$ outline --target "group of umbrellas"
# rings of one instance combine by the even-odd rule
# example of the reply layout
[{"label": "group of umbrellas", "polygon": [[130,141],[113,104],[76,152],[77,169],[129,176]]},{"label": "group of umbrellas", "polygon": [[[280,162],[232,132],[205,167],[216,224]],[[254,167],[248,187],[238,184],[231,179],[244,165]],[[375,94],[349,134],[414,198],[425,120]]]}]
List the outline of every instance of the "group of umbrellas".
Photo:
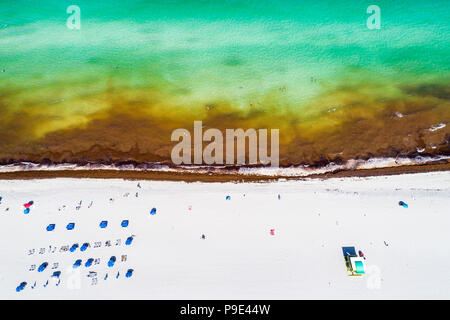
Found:
[{"label": "group of umbrellas", "polygon": [[34,203],[34,201],[29,201],[28,203],[24,204],[25,209],[24,210],[24,214],[28,214],[30,213],[30,209],[31,207]]},{"label": "group of umbrellas", "polygon": [[[69,251],[74,253],[78,247],[82,252],[86,250],[91,245],[88,243],[83,243],[81,248],[77,242],[70,247]],[[30,201],[23,205],[25,206],[24,214],[29,214],[31,206],[34,204],[34,201]],[[114,266],[116,261],[116,256],[111,256],[107,264],[110,268]],[[48,266],[48,262],[43,262],[37,269],[38,272],[43,272]],[[21,282],[16,288],[16,292],[22,291],[26,286],[28,282]],[[94,259],[89,257],[84,264],[85,267],[89,267],[93,265]],[[99,227],[103,229],[108,226],[108,220],[103,220],[99,223]],[[72,230],[76,227],[74,222],[69,222],[66,226],[66,230]],[[125,245],[131,245],[133,241],[134,236],[130,236],[125,240]],[[82,259],[77,259],[72,266],[74,268],[78,268],[82,263]],[[128,269],[124,277],[130,278],[133,274],[134,270],[132,269]],[[46,230],[51,231],[55,230],[56,224],[51,224],[47,225]],[[121,227],[126,228],[129,224],[129,220],[121,220]],[[61,274],[61,271],[54,271],[51,277],[59,278]],[[156,215],[156,208],[152,208],[149,215]],[[105,279],[108,277],[106,275]],[[1,202],[1,196],[0,199]]]},{"label": "group of umbrellas", "polygon": [[[75,223],[73,222],[71,222],[67,224],[66,229],[69,230],[73,230],[75,227]],[[108,225],[108,221],[104,220],[100,222],[99,227],[102,228],[106,228]],[[55,229],[56,225],[54,224],[49,224],[46,228],[47,231],[52,231]],[[128,227],[129,223],[129,220],[122,220],[121,225],[121,227]],[[155,212],[156,214],[156,210],[155,208]]]}]

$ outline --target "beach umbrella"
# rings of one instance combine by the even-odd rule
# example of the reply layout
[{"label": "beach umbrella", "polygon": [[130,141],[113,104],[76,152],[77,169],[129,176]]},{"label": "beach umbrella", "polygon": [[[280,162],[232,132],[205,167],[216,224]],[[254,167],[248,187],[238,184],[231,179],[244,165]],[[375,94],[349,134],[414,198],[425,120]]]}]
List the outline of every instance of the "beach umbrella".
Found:
[{"label": "beach umbrella", "polygon": [[30,206],[34,204],[34,201],[29,201],[28,204],[29,202]]},{"label": "beach umbrella", "polygon": [[53,273],[51,277],[59,278],[61,274],[61,271],[57,271],[53,272]]},{"label": "beach umbrella", "polygon": [[116,260],[116,257],[115,256],[111,256],[110,260],[108,262],[108,267],[113,267]]},{"label": "beach umbrella", "polygon": [[121,226],[123,227],[127,227],[129,223],[129,221],[128,220],[124,220],[121,222]]},{"label": "beach umbrella", "polygon": [[101,221],[99,225],[101,229],[102,228],[106,228],[108,224],[108,221]]},{"label": "beach umbrella", "polygon": [[47,231],[53,231],[55,228],[55,224],[49,224],[46,228]]},{"label": "beach umbrella", "polygon": [[401,201],[400,200],[399,205],[405,208],[408,208],[408,204],[404,203],[406,202]]},{"label": "beach umbrella", "polygon": [[48,265],[48,263],[46,262],[42,263],[38,268],[38,272],[43,272],[46,268]]},{"label": "beach umbrella", "polygon": [[90,267],[92,264],[94,260],[93,258],[90,258],[86,261],[85,266],[86,267]]},{"label": "beach umbrella", "polygon": [[125,244],[127,245],[131,245],[132,241],[133,241],[133,237],[131,236],[127,238]]},{"label": "beach umbrella", "polygon": [[128,269],[126,275],[124,275],[128,278],[130,278],[132,275],[134,270],[132,269]]},{"label": "beach umbrella", "polygon": [[155,215],[156,213],[156,208],[152,208],[152,210],[150,212],[151,215]]},{"label": "beach umbrella", "polygon": [[82,251],[84,251],[89,247],[89,243],[85,243],[81,246],[80,251],[84,252]]},{"label": "beach umbrella", "polygon": [[24,203],[24,207],[28,209],[29,207],[30,209],[31,205],[30,203],[26,203],[25,205]]},{"label": "beach umbrella", "polygon": [[226,197],[226,200],[231,200],[231,198],[228,194]]},{"label": "beach umbrella", "polygon": [[77,268],[81,265],[82,261],[83,260],[79,259],[78,260],[77,259],[73,265],[73,268]]},{"label": "beach umbrella", "polygon": [[66,227],[67,230],[73,230],[75,226],[75,223],[71,222],[72,223],[68,223]]},{"label": "beach umbrella", "polygon": [[78,247],[79,246],[76,242],[76,244],[73,244],[69,250],[70,252],[74,252]]},{"label": "beach umbrella", "polygon": [[28,214],[30,212],[30,208],[26,208],[24,211],[24,214]]},{"label": "beach umbrella", "polygon": [[19,292],[23,290],[27,284],[27,282],[22,282],[22,284],[21,282],[17,288],[16,286],[16,292]]}]

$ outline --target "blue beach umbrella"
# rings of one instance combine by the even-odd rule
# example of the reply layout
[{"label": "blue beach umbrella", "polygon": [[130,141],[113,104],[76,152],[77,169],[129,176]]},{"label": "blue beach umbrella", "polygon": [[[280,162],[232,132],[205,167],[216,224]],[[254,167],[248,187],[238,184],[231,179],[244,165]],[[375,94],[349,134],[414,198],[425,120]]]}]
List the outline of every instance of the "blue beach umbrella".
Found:
[{"label": "blue beach umbrella", "polygon": [[71,222],[72,223],[68,223],[66,227],[67,230],[73,230],[75,226],[75,223]]},{"label": "blue beach umbrella", "polygon": [[131,236],[127,238],[125,244],[127,245],[131,245],[132,241],[133,241],[133,237]]},{"label": "blue beach umbrella", "polygon": [[79,246],[77,243],[75,244],[73,244],[69,250],[70,252],[74,252]]},{"label": "blue beach umbrella", "polygon": [[19,292],[23,290],[27,284],[27,282],[22,282],[22,284],[21,282],[17,288],[16,286],[16,292]]},{"label": "blue beach umbrella", "polygon": [[48,265],[48,263],[46,262],[42,263],[38,268],[38,272],[43,272],[46,268]]},{"label": "blue beach umbrella", "polygon": [[55,224],[49,224],[46,228],[47,231],[53,231],[55,228]]},{"label": "blue beach umbrella", "polygon": [[150,212],[151,215],[155,215],[156,213],[156,208],[152,208]]},{"label": "blue beach umbrella", "polygon": [[85,243],[81,246],[80,251],[84,252],[82,251],[84,251],[89,247],[89,243]]},{"label": "blue beach umbrella", "polygon": [[85,266],[86,267],[90,267],[92,264],[94,260],[93,258],[90,258],[86,261]]},{"label": "blue beach umbrella", "polygon": [[108,221],[101,221],[99,225],[101,229],[102,228],[106,228],[108,224]]},{"label": "blue beach umbrella", "polygon": [[81,265],[82,261],[83,260],[79,259],[78,260],[77,259],[73,265],[73,267],[74,269],[79,267]]},{"label": "blue beach umbrella", "polygon": [[399,205],[405,208],[408,208],[408,204],[404,203],[406,202],[401,201],[400,200]]},{"label": "blue beach umbrella", "polygon": [[226,200],[231,200],[231,198],[228,194],[226,197]]},{"label": "blue beach umbrella", "polygon": [[134,270],[132,269],[128,269],[126,275],[124,275],[128,278],[130,278],[132,275]]},{"label": "blue beach umbrella", "polygon": [[57,271],[53,272],[53,273],[51,277],[59,278],[61,274],[61,271]]},{"label": "blue beach umbrella", "polygon": [[26,208],[24,211],[24,214],[28,214],[30,212],[30,208]]},{"label": "blue beach umbrella", "polygon": [[121,222],[121,226],[123,227],[127,227],[129,223],[129,221],[128,220],[124,220]]},{"label": "blue beach umbrella", "polygon": [[111,256],[110,260],[108,262],[108,267],[113,267],[115,263],[116,259],[116,258],[115,256]]}]

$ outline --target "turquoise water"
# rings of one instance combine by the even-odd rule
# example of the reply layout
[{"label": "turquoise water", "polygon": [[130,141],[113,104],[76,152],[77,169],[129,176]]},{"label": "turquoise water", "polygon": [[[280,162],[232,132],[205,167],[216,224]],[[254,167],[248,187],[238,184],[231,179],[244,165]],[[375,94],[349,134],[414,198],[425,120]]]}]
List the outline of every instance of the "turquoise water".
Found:
[{"label": "turquoise water", "polygon": [[[17,130],[18,135],[27,135],[21,140],[4,147],[9,151],[63,130],[78,128],[83,131],[94,119],[105,118],[116,104],[147,117],[168,119],[177,123],[189,114],[205,119],[204,105],[215,105],[225,115],[235,112],[244,112],[245,119],[251,122],[248,114],[252,108],[263,108],[267,114],[289,112],[289,120],[294,113],[295,129],[303,124],[297,117],[307,119],[317,125],[317,130],[326,124],[329,129],[343,121],[321,117],[322,113],[334,106],[343,106],[355,97],[371,102],[367,113],[386,106],[371,103],[379,99],[403,99],[408,96],[402,88],[430,86],[446,91],[449,83],[450,50],[449,1],[376,1],[381,10],[381,29],[369,30],[366,25],[368,7],[374,1],[248,1],[104,1],[82,0],[76,2],[81,11],[81,30],[71,30],[66,27],[67,8],[73,1],[52,0],[32,1],[17,0],[0,2],[0,71],[0,100],[3,110],[0,116],[1,131]],[[25,125],[18,125],[19,116],[31,120]],[[139,107],[133,111],[129,109],[137,100]],[[279,125],[283,126],[287,119],[277,119]]]}]

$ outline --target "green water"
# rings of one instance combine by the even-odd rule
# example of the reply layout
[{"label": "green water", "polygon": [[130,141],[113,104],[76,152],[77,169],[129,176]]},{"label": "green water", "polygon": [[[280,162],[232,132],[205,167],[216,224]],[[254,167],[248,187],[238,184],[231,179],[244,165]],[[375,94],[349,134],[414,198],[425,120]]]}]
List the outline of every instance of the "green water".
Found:
[{"label": "green water", "polygon": [[[342,105],[341,92],[363,94],[370,99],[404,97],[403,86],[448,86],[450,59],[450,10],[447,0],[427,1],[336,1],[251,0],[205,1],[109,1],[18,0],[0,2],[0,71],[0,101],[2,130],[17,130],[17,134],[26,134],[28,140],[39,139],[49,133],[68,128],[85,126],[97,115],[112,108],[110,92],[114,92],[114,99],[124,101],[144,101],[137,112],[144,112],[148,100],[162,110],[160,116],[184,117],[186,109],[202,118],[205,105],[227,105],[234,110],[248,110],[253,106],[267,106],[272,113],[287,110],[311,118],[318,124],[323,121],[318,114],[331,107]],[[81,10],[81,30],[71,30],[66,26],[67,6],[77,4]],[[366,9],[373,3],[381,8],[381,29],[368,30]],[[23,112],[30,121],[26,130],[20,123]]]}]

